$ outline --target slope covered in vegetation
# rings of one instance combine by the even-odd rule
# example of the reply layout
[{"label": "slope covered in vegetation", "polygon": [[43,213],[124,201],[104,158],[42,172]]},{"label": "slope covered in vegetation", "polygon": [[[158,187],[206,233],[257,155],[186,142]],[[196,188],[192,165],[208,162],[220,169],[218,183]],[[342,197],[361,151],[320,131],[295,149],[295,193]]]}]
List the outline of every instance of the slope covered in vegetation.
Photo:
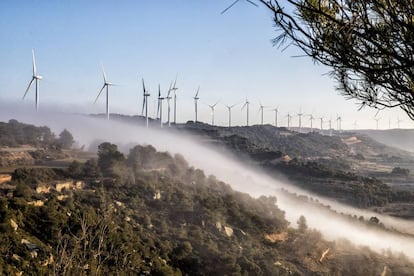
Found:
[{"label": "slope covered in vegetation", "polygon": [[55,273],[64,275],[83,274],[105,275],[109,273],[146,275],[327,275],[378,275],[387,269],[398,275],[409,275],[414,273],[414,267],[407,259],[400,256],[381,256],[367,249],[356,248],[347,242],[328,242],[315,230],[307,229],[305,217],[298,218],[298,229],[291,228],[284,217],[284,212],[278,208],[276,198],[263,196],[255,199],[246,194],[237,192],[213,176],[205,176],[203,172],[190,166],[180,155],[172,156],[167,153],[157,151],[151,146],[137,146],[131,149],[127,156],[118,151],[117,145],[102,143],[98,149],[98,158],[82,163],[75,161],[65,170],[43,168],[17,169],[7,187],[11,190],[0,198],[0,255],[0,274],[13,274],[21,272],[38,275]]}]

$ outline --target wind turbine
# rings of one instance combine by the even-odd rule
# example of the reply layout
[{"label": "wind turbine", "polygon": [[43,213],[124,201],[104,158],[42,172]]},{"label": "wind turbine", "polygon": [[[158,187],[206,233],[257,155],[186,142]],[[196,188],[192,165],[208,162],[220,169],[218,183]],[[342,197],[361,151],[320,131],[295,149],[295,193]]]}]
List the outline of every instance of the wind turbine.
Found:
[{"label": "wind turbine", "polygon": [[303,115],[305,115],[301,112],[301,108],[298,114],[297,112],[297,115],[299,119],[299,132],[301,132],[301,126],[302,128],[301,124],[301,120]]},{"label": "wind turbine", "polygon": [[158,103],[157,116],[157,118],[159,113],[160,125],[161,129],[163,127],[162,118],[162,102],[165,98],[161,96],[160,83],[158,86]]},{"label": "wind turbine", "polygon": [[[237,0],[235,1],[229,6],[220,13],[223,14],[228,10],[233,7],[236,3],[240,1],[241,0]],[[257,7],[259,6],[255,3],[249,0],[244,0]]]},{"label": "wind turbine", "polygon": [[329,121],[329,126],[330,136],[332,136],[332,118],[330,118]]},{"label": "wind turbine", "polygon": [[172,88],[172,89],[174,93],[174,126],[176,123],[176,117],[177,107],[176,102],[177,98],[176,91],[179,89],[176,86],[176,85],[178,74],[176,76],[175,82],[174,80],[174,84]]},{"label": "wind turbine", "polygon": [[198,102],[199,98],[198,96],[200,88],[199,86],[197,90],[197,91],[194,97],[193,96],[195,107],[195,123],[197,123],[197,119],[198,111],[197,106],[198,108]]},{"label": "wind turbine", "polygon": [[397,118],[397,125],[399,130],[400,126],[400,123],[404,121],[402,120],[398,117]]},{"label": "wind turbine", "polygon": [[322,117],[317,118],[320,120],[320,129],[322,132],[323,128],[323,119],[325,118]]},{"label": "wind turbine", "polygon": [[342,120],[341,115],[340,117],[337,113],[337,119],[336,117],[337,125],[337,130],[340,131],[341,129],[341,122]]},{"label": "wind turbine", "polygon": [[218,100],[216,103],[212,105],[207,105],[210,107],[212,116],[212,126],[214,126],[214,111],[215,107],[219,102]]},{"label": "wind turbine", "polygon": [[94,103],[96,103],[103,90],[106,88],[106,116],[109,121],[109,86],[113,86],[114,84],[108,81],[105,73],[103,64],[101,64],[102,66],[102,70],[103,74],[104,84],[100,91],[99,92],[96,98]]},{"label": "wind turbine", "polygon": [[247,112],[247,121],[246,125],[249,126],[249,107],[250,103],[246,97],[246,100],[244,104],[241,109],[242,111],[246,106]]},{"label": "wind turbine", "polygon": [[143,114],[144,108],[145,107],[146,126],[148,128],[149,121],[148,120],[148,98],[150,95],[149,91],[147,91],[145,85],[144,80],[142,77],[143,94],[143,103],[141,116]]},{"label": "wind turbine", "polygon": [[311,133],[313,130],[313,120],[315,119],[313,115],[314,114],[309,114],[308,117],[309,115],[311,126]]},{"label": "wind turbine", "polygon": [[264,121],[263,118],[263,112],[265,107],[266,107],[268,106],[263,106],[261,102],[258,103],[260,103],[259,108],[259,112],[261,112],[261,124],[262,126]]},{"label": "wind turbine", "polygon": [[292,118],[292,114],[291,116],[289,112],[287,115],[288,121],[288,129],[290,129],[290,122]]},{"label": "wind turbine", "polygon": [[374,118],[374,119],[376,122],[376,128],[378,131],[379,124],[379,120],[382,118]]},{"label": "wind turbine", "polygon": [[168,119],[167,121],[168,123],[168,127],[172,126],[171,125],[170,116],[170,101],[172,98],[170,95],[170,94],[172,90],[172,83],[171,81],[170,87],[168,91],[167,96],[165,99],[167,100],[168,112],[168,117],[167,115]]},{"label": "wind turbine", "polygon": [[34,49],[32,49],[32,61],[33,73],[31,81],[30,81],[28,86],[22,99],[24,99],[26,96],[33,82],[35,82],[35,105],[36,111],[38,111],[39,105],[39,93],[40,95],[39,88],[39,81],[43,79],[43,77],[37,74],[36,64],[35,59]]},{"label": "wind turbine", "polygon": [[276,108],[271,111],[274,111],[275,113],[275,127],[278,127],[278,107],[276,107]]},{"label": "wind turbine", "polygon": [[229,121],[228,121],[229,123],[228,124],[230,129],[231,125],[231,111],[233,107],[237,105],[238,104],[234,104],[230,106],[228,105],[224,105],[227,107],[229,114]]}]

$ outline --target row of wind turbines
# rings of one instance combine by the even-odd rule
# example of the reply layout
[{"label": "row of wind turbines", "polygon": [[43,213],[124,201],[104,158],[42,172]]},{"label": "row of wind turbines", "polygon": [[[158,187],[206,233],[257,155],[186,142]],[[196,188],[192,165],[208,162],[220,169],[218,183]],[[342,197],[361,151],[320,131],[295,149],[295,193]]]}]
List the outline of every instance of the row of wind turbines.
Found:
[{"label": "row of wind turbines", "polygon": [[[177,116],[177,75],[175,81],[171,83],[166,96],[162,96],[160,84],[158,87],[158,102],[156,119],[160,121],[160,127],[163,127],[164,124],[162,116],[163,106],[163,100],[167,101],[167,124],[169,128],[171,125],[171,101],[173,98],[173,123],[176,124]],[[333,128],[332,122],[336,122],[336,128],[339,132],[342,128],[342,118],[339,114],[333,121],[331,117],[328,121],[323,117],[315,117],[311,114],[305,114],[301,110],[295,114],[287,113],[287,129],[293,128],[293,118],[298,117],[298,123],[297,128],[302,132],[302,119],[308,117],[310,125],[310,131],[314,130],[314,120],[319,120],[319,130],[323,132],[326,122],[329,127],[325,130],[330,130],[331,135]],[[37,73],[36,63],[34,50],[32,50],[32,64],[33,74],[28,86],[23,96],[24,100],[34,82],[35,86],[35,106],[37,112],[39,108],[39,101],[40,97],[39,82],[44,78]],[[106,97],[106,117],[109,121],[109,87],[116,85],[108,80],[103,64],[102,63],[103,85],[94,101],[95,104],[100,97],[103,91],[105,91]],[[146,86],[143,78],[142,80],[143,102],[141,115],[145,117],[147,127],[149,126],[148,103],[148,99],[151,95]],[[278,107],[269,110],[270,106],[264,106],[260,101],[258,113],[260,111],[260,124],[264,125],[264,110],[273,111],[275,115],[274,120],[274,126],[278,127],[278,115],[279,111]],[[200,88],[199,86],[193,98],[194,102],[194,109],[195,113],[194,122],[198,123],[198,107]],[[249,122],[250,106],[251,102],[246,98],[240,110],[246,110],[246,126],[249,126]],[[232,127],[232,109],[240,104],[235,104],[231,105],[223,105],[227,108],[228,114],[228,127]],[[207,104],[211,111],[211,125],[215,126],[215,109],[220,100],[212,104]],[[380,118],[375,117],[376,127],[378,129]],[[398,118],[397,123],[399,128],[402,121]],[[391,120],[389,120],[389,128],[391,128]],[[357,125],[355,120],[354,129]]]}]

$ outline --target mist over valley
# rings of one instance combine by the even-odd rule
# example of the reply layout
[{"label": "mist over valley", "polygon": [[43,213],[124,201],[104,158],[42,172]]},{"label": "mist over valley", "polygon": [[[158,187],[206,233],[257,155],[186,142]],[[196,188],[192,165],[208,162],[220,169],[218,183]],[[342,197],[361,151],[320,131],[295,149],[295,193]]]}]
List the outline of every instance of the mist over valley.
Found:
[{"label": "mist over valley", "polygon": [[[290,227],[297,228],[299,218],[304,217],[306,221],[306,227],[320,233],[323,239],[337,244],[335,253],[331,258],[338,261],[346,246],[340,241],[347,240],[351,245],[353,254],[360,254],[356,248],[360,246],[366,246],[379,254],[387,252],[398,255],[403,254],[411,259],[414,244],[412,214],[410,210],[414,193],[407,182],[411,175],[397,175],[391,171],[402,164],[411,164],[413,160],[411,153],[387,147],[365,136],[350,132],[343,132],[328,136],[317,133],[301,133],[271,126],[257,126],[227,128],[198,123],[177,124],[170,128],[158,129],[154,127],[146,128],[144,118],[112,114],[110,122],[98,116],[75,115],[53,111],[37,113],[35,117],[29,112],[13,117],[19,121],[42,126],[50,126],[53,132],[58,133],[65,129],[69,130],[76,142],[77,154],[66,151],[68,156],[64,158],[57,156],[50,159],[65,160],[60,163],[40,157],[43,161],[34,159],[32,166],[48,167],[47,162],[59,164],[60,170],[71,165],[72,160],[78,160],[83,163],[90,157],[94,157],[99,145],[108,142],[118,146],[119,150],[126,156],[135,145],[152,146],[158,151],[167,152],[172,156],[179,153],[192,167],[203,170],[205,174],[230,185],[233,190],[249,194],[255,198],[275,197],[277,207],[281,209]],[[9,116],[5,107],[0,115],[5,122]],[[162,162],[151,164],[152,169],[162,169]],[[88,157],[79,158],[82,151],[91,152]],[[162,184],[157,184],[161,197],[164,192]],[[306,266],[297,270],[304,272],[313,268]],[[120,181],[134,181],[125,176]],[[385,184],[392,179],[394,186]],[[407,185],[395,185],[399,181]],[[235,225],[227,224],[232,230]],[[19,163],[17,167],[28,166]],[[374,170],[369,166],[375,163]],[[401,210],[402,205],[406,211]]]}]

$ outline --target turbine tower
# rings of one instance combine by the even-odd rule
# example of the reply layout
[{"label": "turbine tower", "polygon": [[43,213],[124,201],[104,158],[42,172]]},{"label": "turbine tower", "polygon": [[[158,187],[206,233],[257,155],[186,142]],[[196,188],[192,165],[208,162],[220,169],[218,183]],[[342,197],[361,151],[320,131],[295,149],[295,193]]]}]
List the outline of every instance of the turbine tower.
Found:
[{"label": "turbine tower", "polygon": [[337,125],[337,130],[340,131],[341,129],[341,122],[342,120],[341,115],[340,117],[337,113],[337,119],[336,117]]},{"label": "turbine tower", "polygon": [[162,102],[165,98],[161,96],[160,83],[158,86],[158,103],[157,116],[157,118],[159,113],[160,125],[161,129],[163,127],[162,118]]},{"label": "turbine tower", "polygon": [[286,117],[288,118],[288,129],[290,129],[290,122],[292,118],[292,114],[291,116],[289,112]]},{"label": "turbine tower", "polygon": [[261,112],[261,124],[262,126],[264,121],[263,117],[264,118],[263,114],[264,110],[265,107],[268,107],[266,106],[263,106],[261,102],[258,103],[260,103],[259,108],[259,112]]},{"label": "turbine tower", "polygon": [[313,120],[315,119],[313,115],[314,114],[310,114],[308,115],[310,119],[311,133],[313,130]]},{"label": "turbine tower", "polygon": [[112,83],[108,81],[105,73],[103,64],[102,63],[102,68],[104,83],[103,87],[102,87],[97,96],[94,103],[96,103],[103,90],[106,88],[106,116],[109,121],[109,86],[113,86],[113,83]]},{"label": "turbine tower", "polygon": [[305,115],[301,112],[301,108],[298,114],[297,112],[297,115],[299,119],[299,132],[301,132],[301,126],[302,128],[301,120],[303,115]]},{"label": "turbine tower", "polygon": [[143,94],[143,103],[141,115],[143,115],[144,107],[145,107],[146,126],[148,128],[149,123],[148,116],[148,98],[150,95],[149,91],[147,91],[145,85],[144,80],[142,77]]},{"label": "turbine tower", "polygon": [[214,111],[215,107],[218,103],[219,101],[216,102],[216,103],[212,105],[207,105],[210,107],[212,116],[212,126],[214,126]]},{"label": "turbine tower", "polygon": [[[236,3],[240,1],[241,0],[237,0],[235,1],[229,6],[220,13],[223,14],[228,10],[233,7]],[[258,7],[258,5],[250,0],[244,0],[251,4],[257,7]]]},{"label": "turbine tower", "polygon": [[329,121],[329,130],[330,132],[329,133],[331,137],[332,135],[332,118],[330,118]]},{"label": "turbine tower", "polygon": [[245,104],[242,106],[241,110],[243,110],[246,106],[247,114],[246,120],[246,125],[249,126],[249,107],[250,103],[246,97],[246,99]]},{"label": "turbine tower", "polygon": [[316,118],[320,120],[320,129],[322,132],[323,128],[323,119],[325,118],[322,117],[318,117],[320,118]]},{"label": "turbine tower", "polygon": [[174,82],[174,84],[172,88],[172,89],[174,93],[174,125],[176,125],[176,119],[177,111],[177,107],[176,102],[177,98],[176,91],[179,89],[176,86],[176,84],[178,75],[177,73],[176,78]]},{"label": "turbine tower", "polygon": [[354,126],[354,130],[356,130],[357,126],[358,126],[357,121],[354,121],[353,126]]},{"label": "turbine tower", "polygon": [[379,125],[379,120],[382,118],[374,118],[374,119],[376,122],[376,128],[378,131]]},{"label": "turbine tower", "polygon": [[278,127],[278,107],[276,107],[276,108],[271,111],[274,111],[275,113],[275,127]]},{"label": "turbine tower", "polygon": [[193,96],[195,107],[195,123],[197,123],[198,107],[197,109],[198,105],[199,96],[198,98],[198,96],[200,88],[199,86],[197,90],[197,91],[194,97]]},{"label": "turbine tower", "polygon": [[402,120],[398,117],[397,118],[397,125],[399,130],[400,128],[400,123],[404,121]]},{"label": "turbine tower", "polygon": [[34,49],[32,49],[32,65],[33,73],[32,78],[26,90],[22,99],[24,99],[26,96],[33,82],[35,82],[35,105],[36,111],[38,111],[39,105],[39,92],[40,94],[39,87],[39,81],[43,79],[43,77],[37,74],[36,64],[35,59]]},{"label": "turbine tower", "polygon": [[231,111],[233,107],[237,105],[238,104],[234,104],[230,106],[229,105],[225,105],[227,108],[229,113],[228,126],[230,129],[231,125]]},{"label": "turbine tower", "polygon": [[168,127],[172,126],[171,125],[170,116],[171,107],[170,109],[170,100],[173,98],[170,96],[172,89],[172,83],[171,81],[170,87],[168,91],[167,96],[165,99],[167,100],[167,102],[168,110],[167,108],[168,114],[167,119]]}]

